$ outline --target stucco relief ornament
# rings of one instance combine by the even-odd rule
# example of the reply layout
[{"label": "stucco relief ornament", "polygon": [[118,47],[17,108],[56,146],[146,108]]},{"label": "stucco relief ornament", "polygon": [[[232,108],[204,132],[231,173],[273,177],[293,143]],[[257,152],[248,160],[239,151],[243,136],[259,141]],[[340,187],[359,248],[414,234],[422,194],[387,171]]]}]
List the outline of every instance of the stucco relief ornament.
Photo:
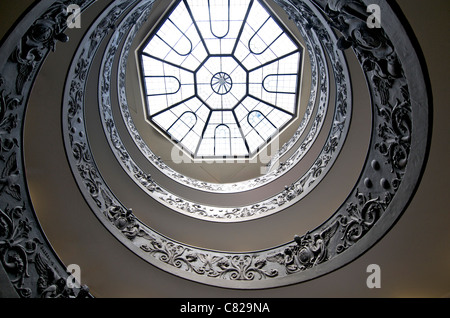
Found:
[{"label": "stucco relief ornament", "polygon": [[[64,33],[66,26],[67,4],[63,2],[50,3],[48,8],[36,16],[24,18],[25,25],[30,25],[21,32],[12,32],[10,36],[17,39],[10,42],[6,41],[2,44],[1,50],[2,56],[7,56],[6,60],[1,62],[0,89],[0,203],[0,261],[10,280],[12,286],[20,297],[84,297],[89,295],[88,289],[84,287],[82,292],[79,288],[69,288],[61,283],[68,275],[52,248],[46,242],[45,237],[42,233],[26,189],[22,151],[23,127],[21,121],[25,118],[24,114],[29,93],[38,70],[48,54],[54,50],[57,42],[67,42],[68,38]],[[52,279],[39,270],[44,267],[55,274]],[[92,1],[76,1],[82,8]],[[58,289],[54,284],[58,276]]]},{"label": "stucco relief ornament", "polygon": [[5,163],[2,173],[2,178],[0,182],[2,189],[0,192],[6,187],[11,188],[11,176],[17,168],[15,164],[16,160],[15,159],[16,153],[12,150],[18,146],[18,141],[15,136],[11,136],[11,132],[18,126],[18,117],[14,112],[21,102],[21,99],[13,96],[11,94],[7,94],[5,90],[1,90],[0,93],[0,161]]},{"label": "stucco relief ornament", "polygon": [[37,254],[34,261],[36,265],[37,272],[39,276],[38,281],[37,279],[38,291],[40,292],[41,298],[85,298],[89,296],[89,288],[85,285],[81,286],[77,294],[73,288],[68,287],[66,278],[60,276],[44,259],[40,254]]},{"label": "stucco relief ornament", "polygon": [[105,209],[103,213],[111,223],[129,239],[132,240],[138,237],[144,237],[153,240],[153,239],[142,227],[138,222],[133,213],[132,209],[126,209],[114,203],[112,199],[108,194],[101,190],[101,196],[105,203]]},{"label": "stucco relief ornament", "polygon": [[54,51],[58,41],[64,43],[69,41],[69,37],[64,32],[68,15],[67,6],[61,2],[55,2],[46,13],[33,24],[22,39],[14,53],[10,58],[17,63],[18,73],[16,81],[16,94],[22,94],[23,85],[32,78],[36,65],[42,62],[47,50]]},{"label": "stucco relief ornament", "polygon": [[[214,285],[233,287],[232,280],[249,281],[249,289],[258,286],[276,286],[278,282],[272,282],[271,278],[292,277],[308,277],[311,268],[332,266],[333,259],[343,255],[350,255],[348,251],[355,245],[382,219],[391,199],[380,200],[381,195],[375,195],[355,189],[355,196],[348,199],[330,220],[315,230],[294,239],[294,245],[290,242],[279,248],[245,253],[227,253],[205,250],[188,246],[161,236],[134,218],[129,209],[121,206],[117,203],[110,205],[98,195],[107,189],[93,162],[83,135],[81,139],[72,131],[70,141],[73,146],[82,143],[89,162],[85,164],[77,159],[77,168],[89,192],[88,194],[98,207],[103,210],[108,220],[141,251],[147,253],[143,256],[152,263],[184,277],[202,280],[206,277],[222,280],[210,282]],[[396,58],[388,48],[392,46],[383,32],[366,30],[359,22],[353,22],[354,17],[338,12],[330,18],[332,27],[339,27],[343,30],[352,29],[347,37],[336,42],[351,43],[369,79],[376,74],[381,75],[386,70],[392,71],[392,67],[383,68],[386,63],[377,57],[384,56],[386,61],[395,61]],[[322,153],[306,176],[285,189],[279,196],[270,200],[270,204],[254,205],[246,213],[252,213],[255,209],[264,211],[275,204],[282,206],[294,200],[308,186],[323,175],[324,169],[337,150],[337,138],[342,135],[347,106],[345,90],[339,85],[337,91],[336,119]],[[379,131],[391,132],[395,138],[407,132],[407,120],[402,116],[389,116],[393,99],[409,101],[404,79],[394,72],[389,77],[392,83],[389,90],[382,95],[388,97],[386,103],[374,97],[382,94],[373,94],[375,125],[383,125],[387,128]],[[386,194],[386,199],[395,194],[401,181],[402,175],[392,171],[381,179],[380,183]],[[320,30],[311,22],[310,26],[316,30],[318,36],[332,57],[339,54],[327,34],[330,30]],[[314,14],[304,7],[304,3],[289,4],[280,0],[284,7],[291,7],[292,18],[296,17],[297,9],[302,11],[310,22],[314,20]],[[175,196],[166,198],[167,203],[191,210],[184,200]],[[336,62],[335,67],[336,75],[335,80],[345,85],[342,65]],[[143,236],[127,236],[127,231],[122,232],[130,226],[139,228]],[[74,115],[69,122],[77,128],[83,128],[73,119],[83,106],[80,99]],[[70,87],[77,83],[79,91],[70,93],[82,94],[84,82],[75,77]],[[378,134],[374,134],[374,142],[392,142]],[[400,96],[392,89],[401,82],[404,94]],[[369,80],[369,86],[377,93],[377,86]],[[112,132],[113,125],[109,125],[113,142],[118,140]],[[339,25],[335,22],[350,21],[355,23]],[[372,177],[381,177],[381,170],[376,168],[377,172]],[[369,156],[374,156],[377,149],[374,145]],[[392,162],[403,162],[397,154]],[[385,105],[389,109],[381,111],[380,105]],[[195,212],[204,213],[204,210],[195,208]],[[347,49],[345,45],[340,45],[341,50]],[[99,44],[90,42],[92,48]],[[395,185],[391,188],[388,179]],[[257,281],[268,281],[261,285]],[[84,48],[79,55],[84,56]],[[389,147],[381,147],[378,149],[389,149]],[[245,212],[238,210],[231,213]],[[376,43],[384,43],[383,47]],[[219,208],[218,212],[226,211]],[[398,112],[404,115],[408,112]],[[378,151],[381,155],[386,152]]]},{"label": "stucco relief ornament", "polygon": [[341,235],[342,242],[337,245],[336,252],[341,253],[355,243],[371,229],[371,228],[377,221],[390,202],[392,196],[390,193],[386,193],[384,199],[378,198],[371,198],[370,193],[368,197],[362,193],[358,191],[356,195],[359,203],[349,203],[346,209],[348,213],[347,215],[340,215],[338,221],[341,226]]},{"label": "stucco relief ornament", "polygon": [[347,12],[356,12],[354,1],[339,1],[339,5],[327,6],[331,24],[343,34],[337,44],[344,50],[352,47],[359,58],[362,68],[370,79],[370,83],[377,100],[375,105],[378,117],[382,119],[377,127],[377,133],[381,140],[375,144],[375,148],[386,158],[386,163],[391,164],[391,172],[396,173],[394,184],[397,188],[405,171],[410,151],[412,127],[412,119],[410,95],[404,71],[392,43],[387,37],[382,28],[368,28],[367,23],[368,14],[362,15],[360,4],[358,14],[351,15]]},{"label": "stucco relief ornament", "polygon": [[[197,248],[173,241],[152,230],[135,218],[131,210],[117,203],[99,175],[80,128],[85,124],[77,117],[82,99],[83,64],[79,64],[73,81],[68,87],[67,109],[70,132],[68,156],[73,158],[76,173],[82,191],[94,212],[103,216],[103,221],[114,227],[113,233],[137,253],[156,266],[182,277],[218,286],[236,288],[265,288],[300,282],[335,269],[335,259],[348,263],[356,257],[355,247],[369,248],[380,238],[380,234],[369,235],[378,225],[389,226],[400,216],[412,194],[409,187],[402,187],[402,181],[418,182],[427,147],[423,137],[416,138],[418,124],[428,125],[427,112],[416,113],[417,102],[427,105],[426,89],[409,91],[410,83],[424,88],[421,77],[407,76],[412,68],[416,70],[415,58],[402,59],[405,50],[411,49],[406,34],[388,37],[382,30],[368,30],[361,23],[354,5],[364,5],[365,1],[328,1],[328,15],[333,26],[339,28],[344,36],[339,42],[341,49],[352,47],[365,71],[373,100],[374,130],[373,141],[368,154],[369,159],[355,190],[333,217],[316,229],[281,246],[265,250],[242,253],[228,253]],[[4,160],[0,160],[0,170],[4,172],[4,184],[17,184],[20,196],[8,192],[6,186],[0,192],[0,249],[1,263],[14,287],[21,297],[68,297],[88,295],[86,289],[67,291],[62,290],[61,277],[67,276],[51,246],[44,240],[28,195],[24,178],[19,178],[7,183],[7,176],[24,176],[22,158],[20,120],[24,119],[25,105],[21,102],[27,99],[32,76],[22,76],[30,72],[19,69],[21,65],[35,72],[55,39],[65,40],[59,28],[39,21],[48,14],[50,20],[61,21],[59,2],[55,2],[44,15],[35,18],[37,22],[29,31],[23,34],[8,62],[7,72],[1,70],[3,78],[15,81],[11,90],[2,85],[2,98],[16,98],[16,107],[2,107],[0,133],[2,140],[20,141],[13,145],[6,143],[2,150]],[[124,12],[133,1],[117,1],[107,8],[111,14],[103,21],[107,27]],[[102,28],[98,28],[88,48],[91,59],[98,43],[107,34]],[[308,2],[280,1],[293,19],[298,9]],[[381,181],[371,188],[363,184],[363,176],[370,173],[370,179]],[[286,197],[291,197],[293,192],[302,189],[287,187]],[[396,36],[401,37],[403,45],[395,48]],[[34,34],[33,30],[43,30],[41,37]],[[400,28],[399,24],[392,23],[393,27]],[[397,206],[391,208],[395,198]],[[324,46],[332,46],[329,41]],[[15,119],[18,125],[12,125]]]}]

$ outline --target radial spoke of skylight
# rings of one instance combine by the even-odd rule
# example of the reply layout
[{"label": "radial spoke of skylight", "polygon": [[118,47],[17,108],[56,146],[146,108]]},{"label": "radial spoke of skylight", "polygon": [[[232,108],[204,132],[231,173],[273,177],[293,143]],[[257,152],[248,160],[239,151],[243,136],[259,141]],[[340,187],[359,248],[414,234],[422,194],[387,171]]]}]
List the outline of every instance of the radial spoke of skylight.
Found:
[{"label": "radial spoke of skylight", "polygon": [[204,157],[248,156],[249,154],[248,148],[245,143],[241,130],[232,111],[214,111],[211,115],[210,119],[204,133],[197,152],[197,156]]},{"label": "radial spoke of skylight", "polygon": [[274,20],[263,6],[258,2],[254,2],[244,26],[236,48],[235,55],[243,64],[246,69],[250,70],[288,54],[294,52],[297,48],[296,44],[292,41],[278,24]]},{"label": "radial spoke of skylight", "polygon": [[247,90],[247,74],[232,56],[213,56],[208,59],[196,73],[196,80],[199,97],[213,109],[231,109],[243,98]]},{"label": "radial spoke of skylight", "polygon": [[206,49],[191,17],[188,12],[184,2],[181,2],[172,13],[170,17],[160,28],[144,50],[145,53],[171,63],[184,67],[193,71],[197,68],[207,55]]},{"label": "radial spoke of skylight", "polygon": [[287,113],[255,99],[251,97],[247,97],[235,110],[235,114],[247,142],[251,149],[249,150],[252,152],[265,145],[268,139],[279,133],[286,123],[290,121],[293,117],[293,116]]},{"label": "radial spoke of skylight", "polygon": [[262,100],[269,104],[284,110],[292,114],[294,114],[297,107],[297,102],[298,98],[296,93],[298,90],[298,77],[297,73],[299,69],[299,61],[300,55],[299,51],[294,53],[269,63],[255,69],[249,73],[249,94],[254,97]]},{"label": "radial spoke of skylight", "polygon": [[148,104],[153,106],[149,109],[150,116],[182,101],[193,97],[195,93],[194,78],[194,74],[180,68],[144,55],[142,58],[142,62],[144,70],[144,77]]},{"label": "radial spoke of skylight", "polygon": [[210,54],[231,54],[237,40],[239,33],[252,2],[251,0],[187,0],[186,2],[202,36]]}]

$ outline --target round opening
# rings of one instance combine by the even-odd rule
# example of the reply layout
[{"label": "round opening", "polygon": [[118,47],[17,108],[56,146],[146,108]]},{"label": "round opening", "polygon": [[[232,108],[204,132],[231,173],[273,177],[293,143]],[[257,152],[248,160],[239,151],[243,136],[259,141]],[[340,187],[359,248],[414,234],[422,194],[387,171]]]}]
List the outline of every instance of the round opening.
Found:
[{"label": "round opening", "polygon": [[230,92],[231,89],[233,84],[230,75],[224,72],[218,72],[212,77],[211,82],[211,87],[215,93],[220,95],[224,95]]}]

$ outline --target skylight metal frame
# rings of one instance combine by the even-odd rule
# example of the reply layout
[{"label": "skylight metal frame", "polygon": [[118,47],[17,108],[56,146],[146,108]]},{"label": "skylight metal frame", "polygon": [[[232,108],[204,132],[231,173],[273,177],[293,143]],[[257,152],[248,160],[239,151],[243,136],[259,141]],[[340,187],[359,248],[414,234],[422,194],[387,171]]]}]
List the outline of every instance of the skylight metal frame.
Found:
[{"label": "skylight metal frame", "polygon": [[[230,54],[211,54],[206,43],[207,38],[202,34],[189,4],[192,0],[178,0],[173,2],[163,17],[138,49],[138,64],[140,68],[141,88],[145,95],[148,91],[145,78],[154,78],[159,77],[154,75],[145,75],[144,57],[148,57],[167,65],[178,68],[192,75],[192,83],[194,94],[171,104],[167,101],[168,106],[152,114],[150,108],[147,94],[144,99],[144,112],[149,123],[166,137],[176,144],[194,160],[213,159],[221,158],[226,159],[246,159],[253,158],[290,124],[297,118],[300,101],[301,75],[304,49],[302,45],[265,2],[258,0],[249,0],[249,5],[240,26],[239,31],[234,40],[233,48]],[[169,18],[182,2],[184,4],[194,27],[200,38],[201,44],[206,51],[207,57],[193,70],[147,53],[145,50],[154,37],[162,38],[157,34],[168,20],[180,31],[181,36],[189,40],[190,46],[189,53],[179,56],[189,56],[195,49],[192,40]],[[226,108],[222,105],[219,110],[210,105],[199,96],[199,85],[197,75],[199,71],[212,58],[232,58],[236,63],[236,68],[241,68],[246,73],[245,92],[243,96],[235,101],[233,106]],[[197,99],[209,109],[209,114],[200,120],[204,123],[196,149],[186,149],[182,142],[169,133],[169,129],[165,129],[155,121],[155,117],[187,102],[193,99]],[[225,156],[216,155],[215,146],[216,142],[215,135],[213,142],[214,155],[198,155],[202,143],[206,138],[205,134],[213,112],[222,111],[231,111],[247,153],[238,155],[236,153]],[[235,111],[248,97],[256,101],[292,117],[279,126],[271,122],[267,114],[262,113],[255,108],[248,110],[247,118],[252,111],[260,112],[269,123],[277,128],[276,132],[267,138],[252,151],[248,143],[247,136],[244,132]],[[268,17],[260,27],[256,30],[247,43],[250,53],[256,55],[262,55],[284,34],[297,48],[249,69],[235,55],[248,21],[252,9],[256,1],[268,13]],[[285,74],[266,74],[261,83],[262,90],[276,95],[275,100],[282,94],[295,95],[292,112],[284,109],[275,103],[270,103],[260,96],[255,96],[250,93],[250,86],[255,84],[250,81],[250,74],[261,69],[261,72],[272,64],[277,63],[278,68],[282,60],[298,54],[296,73],[292,70]],[[251,52],[251,42],[270,19],[280,28],[281,32],[265,49],[258,53]],[[266,88],[264,83],[269,76],[278,76],[296,75],[296,82],[294,86],[294,92],[272,91]],[[228,4],[228,26],[226,34],[220,37],[213,35],[220,40],[224,39],[230,31],[231,19],[230,0],[225,0]],[[167,96],[177,94],[181,89],[183,84],[178,78],[179,88],[174,92],[163,94]],[[198,123],[197,111],[202,107],[198,107],[197,110],[186,110],[195,114]],[[210,32],[214,35],[212,21],[210,20]],[[164,80],[175,76],[163,74]],[[208,0],[208,12],[211,17],[210,1]],[[216,129],[220,125],[229,126],[223,122],[217,124]],[[220,71],[215,74],[222,72],[222,62],[220,62]],[[232,86],[227,93],[222,95],[231,94]],[[194,127],[191,127],[188,133],[192,131]],[[167,42],[163,41],[175,51]],[[230,144],[233,137],[230,136]],[[171,126],[175,125],[174,121]]]}]

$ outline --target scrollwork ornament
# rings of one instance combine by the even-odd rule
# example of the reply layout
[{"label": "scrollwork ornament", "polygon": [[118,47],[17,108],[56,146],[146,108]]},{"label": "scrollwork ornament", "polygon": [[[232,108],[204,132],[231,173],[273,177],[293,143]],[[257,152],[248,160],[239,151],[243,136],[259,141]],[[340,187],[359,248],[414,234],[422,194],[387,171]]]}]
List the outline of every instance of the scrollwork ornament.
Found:
[{"label": "scrollwork ornament", "polygon": [[[102,217],[102,221],[115,229],[111,232],[134,250],[155,266],[164,268],[182,277],[217,286],[244,288],[264,288],[300,282],[336,268],[334,259],[353,260],[355,248],[362,245],[365,251],[380,235],[369,236],[377,226],[398,218],[412,194],[408,187],[402,187],[402,182],[407,179],[415,181],[420,173],[421,155],[428,144],[414,144],[417,121],[415,103],[422,97],[414,90],[409,91],[409,82],[421,85],[417,78],[407,78],[408,67],[416,67],[398,53],[405,47],[396,47],[382,30],[372,31],[364,29],[352,14],[351,3],[364,3],[360,1],[330,1],[326,15],[345,37],[339,43],[341,49],[352,47],[366,75],[371,94],[375,127],[368,157],[385,158],[390,169],[380,169],[377,176],[390,182],[391,189],[383,186],[370,192],[358,186],[337,212],[326,222],[314,230],[279,247],[243,253],[228,253],[195,248],[162,236],[136,219],[130,209],[122,206],[104,184],[88,150],[88,145],[82,130],[83,120],[78,115],[83,97],[81,84],[87,74],[89,61],[79,61],[74,81],[66,88],[67,116],[65,123],[70,130],[67,153],[73,160],[77,180],[93,211]],[[47,12],[37,17],[33,28],[22,35],[8,62],[8,66],[0,71],[6,82],[1,83],[1,119],[0,134],[2,141],[1,171],[4,171],[2,182],[0,214],[0,260],[13,285],[21,297],[66,297],[87,296],[87,289],[68,291],[63,288],[61,278],[67,276],[55,253],[43,237],[26,191],[22,158],[22,134],[20,121],[24,119],[25,105],[33,79],[46,54],[53,48],[55,41],[65,40],[58,26],[63,26],[58,3],[54,2]],[[85,49],[89,57],[93,58],[97,45],[106,34],[103,29],[112,30],[116,20],[134,1],[116,1],[110,7],[110,15],[100,24],[98,20],[94,25],[100,26],[90,39],[90,44]],[[287,186],[284,192],[271,203],[283,206],[295,193],[302,190],[302,184]],[[300,2],[279,0],[293,19],[305,4],[311,5],[308,0]],[[334,140],[330,139],[323,161],[335,149]],[[338,55],[333,42],[323,41],[323,46]],[[342,103],[337,115],[345,115],[345,99],[338,98]],[[316,172],[307,178],[320,177],[322,165],[318,162]],[[319,18],[311,13],[309,27],[316,28],[314,21]],[[47,24],[39,19],[50,17],[58,24]],[[319,39],[326,38],[326,30],[316,32]],[[20,66],[28,67],[31,72],[21,71]],[[251,208],[266,209],[263,204]],[[91,1],[77,2],[87,6]],[[15,196],[8,185],[17,190]],[[16,179],[7,179],[8,176],[20,176]],[[418,121],[428,124],[421,116]],[[391,205],[395,200],[397,204],[393,210]],[[410,169],[411,161],[415,165]]]},{"label": "scrollwork ornament", "polygon": [[18,74],[16,82],[16,93],[21,95],[25,82],[29,81],[34,75],[36,68],[43,60],[48,51],[54,51],[57,41],[65,43],[69,40],[68,36],[64,33],[68,15],[67,6],[64,2],[57,1],[32,25],[20,42],[11,58],[17,65]]},{"label": "scrollwork ornament", "polygon": [[340,49],[345,50],[351,47],[355,52],[369,80],[368,82],[377,99],[376,107],[380,121],[377,128],[378,134],[382,141],[375,144],[375,148],[383,155],[391,166],[391,172],[396,172],[397,176],[403,174],[408,160],[410,149],[412,126],[410,98],[403,69],[393,45],[382,28],[368,28],[367,21],[368,15],[364,10],[364,4],[358,1],[347,0],[343,1],[329,1],[323,10],[328,13],[330,24],[343,34],[337,44]]},{"label": "scrollwork ornament", "polygon": [[67,280],[66,278],[60,276],[54,269],[45,259],[42,254],[38,253],[35,257],[34,262],[36,265],[37,272],[39,277],[37,281],[38,291],[42,298],[87,298],[89,295],[89,288],[85,285],[81,286],[76,293],[75,290],[76,289],[68,287]]},{"label": "scrollwork ornament", "polygon": [[367,196],[357,190],[356,196],[359,202],[355,203],[353,202],[349,203],[346,209],[347,214],[338,215],[338,221],[341,226],[340,232],[342,233],[341,240],[343,241],[337,245],[336,250],[337,253],[341,253],[347,249],[359,240],[363,236],[367,233],[380,217],[390,202],[392,196],[390,193],[386,193],[384,199],[376,198],[372,198],[370,194]]},{"label": "scrollwork ornament", "polygon": [[[56,255],[43,237],[27,193],[22,154],[22,142],[23,134],[21,122],[24,118],[25,104],[37,72],[48,54],[54,50],[57,42],[67,42],[68,38],[64,33],[66,26],[67,2],[55,1],[45,10],[37,15],[22,34],[14,34],[10,36],[18,38],[16,46],[1,46],[2,54],[8,50],[7,59],[3,64],[0,77],[0,169],[1,173],[0,182],[0,252],[1,263],[18,295],[25,298],[42,296],[46,293],[42,287],[42,280],[38,272],[38,259],[44,260],[55,273],[61,272],[61,279],[68,276]],[[59,296],[88,296],[88,289],[84,288],[85,294],[77,288],[73,288],[69,293]],[[83,8],[87,7],[92,1],[75,1]]]},{"label": "scrollwork ornament", "polygon": [[267,261],[276,262],[284,266],[287,274],[294,274],[312,268],[328,260],[328,252],[330,241],[337,231],[339,226],[338,222],[333,222],[331,225],[326,227],[319,232],[312,232],[308,233],[303,236],[295,236],[294,241],[296,244],[288,246],[284,251],[267,257]]},{"label": "scrollwork ornament", "polygon": [[379,124],[378,129],[378,134],[382,141],[376,144],[375,146],[386,159],[386,162],[391,165],[391,172],[399,174],[404,174],[410,152],[411,132],[412,127],[410,103],[406,100],[402,102],[398,99],[394,106],[389,105],[382,107],[378,107],[379,114],[384,118],[385,122]]},{"label": "scrollwork ornament", "polygon": [[[296,237],[293,244],[288,242],[284,248],[277,248],[277,252],[269,250],[263,252],[235,253],[225,253],[203,250],[187,246],[162,237],[133,217],[131,211],[117,203],[108,205],[104,199],[97,201],[98,192],[87,191],[89,195],[105,213],[109,222],[121,231],[129,226],[137,225],[146,236],[133,236],[128,239],[147,255],[150,262],[163,267],[184,277],[203,280],[200,276],[221,280],[210,283],[225,286],[233,286],[231,282],[237,280],[251,282],[250,286],[261,280],[265,281],[275,277],[293,276],[308,272],[312,269],[329,263],[338,255],[344,254],[360,241],[375,225],[381,219],[386,207],[377,199],[378,206],[371,198],[371,194],[359,193],[355,197],[360,201],[347,203],[349,208],[337,211],[331,221],[302,237]],[[334,64],[335,80],[339,82],[336,99],[337,103],[334,121],[327,141],[320,155],[311,168],[310,172],[296,182],[288,186],[277,196],[267,201],[255,204],[250,207],[229,209],[220,207],[215,209],[197,204],[193,205],[176,195],[161,193],[159,198],[168,204],[189,213],[205,214],[229,218],[243,215],[251,216],[260,211],[265,214],[276,206],[285,207],[293,203],[310,185],[323,177],[326,168],[333,160],[339,150],[338,140],[345,135],[347,118],[351,100],[348,95],[345,67],[337,58]],[[114,131],[113,123],[109,120],[111,113],[108,108],[103,108],[106,120],[107,134],[112,142],[112,149],[117,149],[119,154],[118,158],[129,159]],[[336,48],[325,30],[316,33],[332,59],[342,54],[344,47]],[[312,10],[306,9],[304,3],[291,4],[280,0],[286,6],[291,6],[293,17],[299,16],[299,11],[306,12],[311,29],[318,30]],[[123,167],[129,169],[134,176],[152,182],[151,177],[139,172],[134,164],[125,161]],[[99,102],[109,102],[109,84],[106,80],[100,88]],[[398,189],[402,177],[399,173],[386,176],[392,183],[394,192]],[[359,58],[367,57],[367,53],[375,52],[377,57],[382,55],[375,46],[356,53]],[[80,136],[72,130],[69,139],[72,145],[85,139],[84,134]],[[106,64],[100,80],[109,79],[111,68]],[[106,189],[99,174],[92,174],[99,188]],[[391,73],[390,87],[398,86],[399,78],[394,79],[397,73]],[[70,125],[79,129],[84,127],[74,120],[78,115],[70,117]],[[376,115],[376,124],[384,122],[392,126],[393,122]],[[397,120],[399,131],[405,132],[405,122]],[[369,79],[375,69],[365,68]],[[79,82],[81,92],[84,84],[74,76],[72,81]],[[390,101],[393,95],[389,92],[383,95]],[[84,180],[90,174],[80,173]],[[91,42],[86,42],[89,47],[96,46]],[[95,163],[90,161],[90,167],[95,168]],[[390,43],[380,38],[380,43]],[[378,134],[373,140],[381,140]],[[374,91],[377,85],[370,84]],[[375,105],[380,101],[373,98]],[[87,52],[83,49],[80,54],[83,55]],[[396,114],[394,118],[403,118]],[[114,196],[108,192],[108,198]],[[363,202],[361,198],[370,198]],[[381,105],[386,105],[383,98]],[[109,53],[117,51],[105,50]],[[77,163],[77,168],[83,167]],[[121,234],[127,237],[127,232]],[[376,74],[381,75],[378,69]]]}]

